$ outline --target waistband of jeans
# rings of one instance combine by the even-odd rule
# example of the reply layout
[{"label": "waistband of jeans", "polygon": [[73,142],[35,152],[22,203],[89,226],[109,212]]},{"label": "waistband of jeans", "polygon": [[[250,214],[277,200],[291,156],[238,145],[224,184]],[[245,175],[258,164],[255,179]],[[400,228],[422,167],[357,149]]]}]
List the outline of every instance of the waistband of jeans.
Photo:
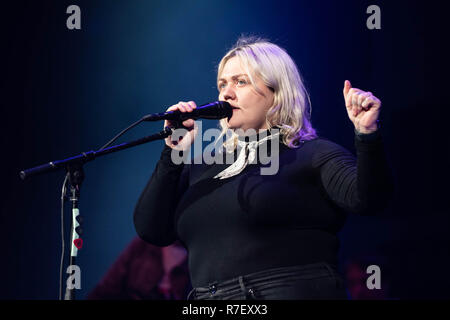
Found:
[{"label": "waistband of jeans", "polygon": [[223,288],[238,287],[240,286],[240,279],[245,281],[246,285],[251,285],[257,282],[268,280],[276,280],[277,278],[282,279],[290,276],[300,278],[308,279],[311,271],[315,272],[313,278],[325,276],[336,276],[337,272],[337,268],[336,265],[323,262],[319,262],[311,264],[272,268],[245,275],[220,282],[218,281],[211,282],[207,287],[197,287],[193,288],[198,293],[216,291]]}]

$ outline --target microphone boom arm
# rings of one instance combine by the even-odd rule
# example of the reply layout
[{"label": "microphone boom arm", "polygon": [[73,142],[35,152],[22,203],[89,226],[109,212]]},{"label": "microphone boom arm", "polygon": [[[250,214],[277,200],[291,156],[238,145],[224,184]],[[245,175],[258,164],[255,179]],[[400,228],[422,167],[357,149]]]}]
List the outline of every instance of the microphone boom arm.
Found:
[{"label": "microphone boom arm", "polygon": [[81,154],[66,159],[53,161],[46,164],[35,167],[21,171],[20,174],[21,179],[24,180],[29,177],[35,175],[53,171],[63,168],[67,168],[75,164],[83,164],[87,162],[91,161],[98,157],[142,144],[152,141],[164,139],[172,134],[172,129],[167,126],[164,130],[152,135],[129,142],[124,143],[95,151],[82,152]]}]

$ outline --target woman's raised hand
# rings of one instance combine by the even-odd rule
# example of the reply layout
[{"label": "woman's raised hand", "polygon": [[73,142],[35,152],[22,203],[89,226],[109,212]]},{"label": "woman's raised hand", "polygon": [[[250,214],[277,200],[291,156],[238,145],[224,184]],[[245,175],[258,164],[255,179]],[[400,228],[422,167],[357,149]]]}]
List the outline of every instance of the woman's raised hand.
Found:
[{"label": "woman's raised hand", "polygon": [[356,129],[357,130],[362,133],[370,133],[377,130],[377,122],[381,107],[381,101],[370,92],[366,92],[357,88],[352,88],[350,81],[346,80],[344,84],[343,94],[344,96],[347,112],[350,119],[353,123]]}]

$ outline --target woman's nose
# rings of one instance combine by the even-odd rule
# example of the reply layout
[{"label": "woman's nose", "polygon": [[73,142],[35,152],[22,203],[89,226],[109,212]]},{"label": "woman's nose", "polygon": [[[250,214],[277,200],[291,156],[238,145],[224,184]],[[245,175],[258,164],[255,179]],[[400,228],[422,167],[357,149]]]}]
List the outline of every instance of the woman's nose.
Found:
[{"label": "woman's nose", "polygon": [[227,85],[223,90],[222,95],[224,100],[231,99],[231,100],[235,99],[235,93],[231,85]]}]

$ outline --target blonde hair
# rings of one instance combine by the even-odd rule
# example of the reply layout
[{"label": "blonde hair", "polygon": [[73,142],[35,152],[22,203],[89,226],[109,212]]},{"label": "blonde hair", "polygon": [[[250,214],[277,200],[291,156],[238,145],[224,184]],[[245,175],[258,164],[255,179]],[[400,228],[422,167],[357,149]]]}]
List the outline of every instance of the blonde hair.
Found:
[{"label": "blonde hair", "polygon": [[[268,128],[279,128],[283,143],[290,148],[295,148],[300,146],[302,140],[310,140],[317,137],[316,130],[312,127],[310,119],[311,115],[311,103],[300,74],[295,63],[285,50],[278,46],[264,39],[252,37],[240,37],[236,43],[226,54],[221,60],[218,66],[217,73],[217,78],[219,78],[227,61],[233,57],[238,57],[247,73],[255,90],[261,94],[261,90],[255,86],[254,78],[259,77],[264,83],[269,88],[274,92],[274,99],[273,104],[266,114],[266,123]],[[229,146],[230,142],[236,147],[237,134],[232,130],[231,138],[225,142],[225,146]],[[221,119],[220,124],[224,136],[229,129],[227,119]]]}]

